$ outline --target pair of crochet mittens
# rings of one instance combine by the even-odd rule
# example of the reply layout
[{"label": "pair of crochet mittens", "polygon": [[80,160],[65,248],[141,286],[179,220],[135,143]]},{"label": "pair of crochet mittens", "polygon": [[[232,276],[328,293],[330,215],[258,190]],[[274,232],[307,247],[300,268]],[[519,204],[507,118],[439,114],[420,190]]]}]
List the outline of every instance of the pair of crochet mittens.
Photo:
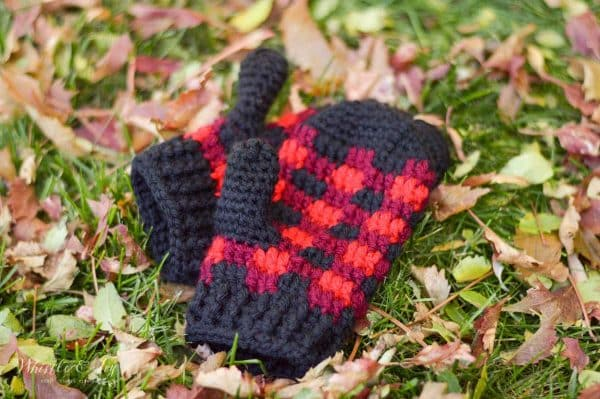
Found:
[{"label": "pair of crochet mittens", "polygon": [[142,219],[150,235],[149,248],[156,261],[164,260],[162,275],[163,280],[197,285],[196,294],[188,308],[186,334],[188,342],[209,344],[213,350],[229,350],[237,334],[237,358],[261,358],[271,375],[297,377],[342,346],[356,320],[365,317],[368,301],[398,255],[427,204],[429,193],[448,168],[449,156],[445,141],[436,128],[397,110],[374,101],[344,102],[281,117],[277,122],[265,126],[266,115],[287,77],[287,62],[273,50],[258,49],[241,62],[237,103],[228,116],[203,129],[152,147],[134,159],[131,178]]}]

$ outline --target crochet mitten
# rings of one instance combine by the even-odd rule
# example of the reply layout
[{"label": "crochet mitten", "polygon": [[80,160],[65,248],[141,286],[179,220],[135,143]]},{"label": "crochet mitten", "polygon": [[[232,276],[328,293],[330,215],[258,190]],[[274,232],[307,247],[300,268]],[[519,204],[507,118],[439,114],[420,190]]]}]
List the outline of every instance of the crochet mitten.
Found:
[{"label": "crochet mitten", "polygon": [[236,104],[226,118],[221,118],[211,125],[154,146],[135,157],[132,164],[131,181],[144,227],[150,235],[148,247],[151,255],[156,261],[160,261],[169,253],[161,272],[162,278],[167,281],[188,284],[196,284],[198,275],[198,266],[213,235],[213,213],[224,175],[226,155],[232,144],[239,140],[247,139],[260,132],[270,139],[277,140],[282,135],[280,127],[273,125],[266,131],[264,125],[265,117],[287,77],[287,62],[278,52],[266,49],[257,49],[242,62],[240,70]]},{"label": "crochet mitten", "polygon": [[314,365],[340,348],[350,333],[355,320],[365,317],[370,297],[385,277],[427,204],[429,193],[447,169],[449,161],[447,145],[437,129],[392,108],[373,101],[343,103],[289,118],[284,140],[277,150],[263,141],[253,139],[236,144],[228,158],[224,183],[214,216],[215,236],[200,267],[200,279],[195,296],[188,309],[186,335],[188,342],[209,344],[213,350],[228,350],[238,334],[236,358],[241,359],[258,358],[263,360],[268,371],[275,376],[299,377]]}]

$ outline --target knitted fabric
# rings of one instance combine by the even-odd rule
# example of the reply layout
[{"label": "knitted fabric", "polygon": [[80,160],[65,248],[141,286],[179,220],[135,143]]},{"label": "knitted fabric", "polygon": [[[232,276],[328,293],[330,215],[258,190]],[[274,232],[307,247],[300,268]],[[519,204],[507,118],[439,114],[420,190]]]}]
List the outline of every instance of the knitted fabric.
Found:
[{"label": "knitted fabric", "polygon": [[222,118],[192,135],[178,137],[152,147],[134,158],[132,166],[131,180],[145,230],[150,234],[149,249],[151,256],[159,263],[169,253],[161,272],[162,278],[167,281],[186,284],[195,284],[198,276],[198,266],[213,235],[212,218],[216,202],[215,196],[220,188],[225,168],[226,151],[234,143],[262,133],[269,137],[279,136],[281,129],[275,126],[265,131],[264,122],[266,115],[287,77],[287,63],[281,55],[269,49],[258,49],[250,54],[241,64],[236,105],[226,118]]},{"label": "knitted fabric", "polygon": [[[350,332],[355,320],[365,316],[369,300],[378,285],[385,277],[427,204],[429,193],[448,167],[449,157],[446,143],[437,129],[376,101],[348,102],[281,118],[277,123],[284,131],[284,140],[276,142],[276,150],[263,141],[252,139],[236,144],[228,158],[225,175],[219,194],[214,219],[215,236],[200,267],[200,279],[195,296],[188,309],[186,335],[188,342],[207,343],[215,350],[228,349],[238,333],[237,358],[261,358],[272,376],[299,377],[309,368],[339,349]],[[207,147],[218,128],[214,126],[188,136]],[[212,171],[221,177],[226,159],[207,157]]]}]

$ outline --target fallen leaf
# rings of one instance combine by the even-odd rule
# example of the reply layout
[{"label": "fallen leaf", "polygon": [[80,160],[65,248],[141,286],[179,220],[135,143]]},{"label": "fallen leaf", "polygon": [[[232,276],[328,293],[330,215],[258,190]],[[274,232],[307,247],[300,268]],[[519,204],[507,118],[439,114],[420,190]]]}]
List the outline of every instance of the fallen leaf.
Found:
[{"label": "fallen leaf", "polygon": [[[323,35],[309,13],[307,0],[294,0],[292,4],[285,9],[280,21],[280,26],[287,57],[302,69],[307,70],[315,81],[321,80],[342,81],[346,73],[346,66],[343,59],[333,50],[330,44]],[[310,42],[310,46],[305,45]]]},{"label": "fallen leaf", "polygon": [[418,399],[464,399],[466,395],[459,393],[447,393],[448,385],[446,382],[437,382],[427,381],[423,387],[423,389]]},{"label": "fallen leaf", "polygon": [[480,317],[475,320],[472,327],[475,329],[475,335],[471,347],[474,358],[478,358],[484,353],[484,357],[480,360],[480,364],[485,363],[486,359],[493,351],[497,325],[503,307],[507,299],[503,299],[494,305],[486,307]]},{"label": "fallen leaf", "polygon": [[6,181],[10,182],[16,178],[17,173],[14,165],[12,161],[12,155],[10,149],[7,147],[3,147],[5,148],[0,149],[0,177]]},{"label": "fallen leaf", "polygon": [[461,259],[457,265],[452,269],[452,274],[456,281],[460,283],[475,280],[481,277],[490,271],[491,271],[491,265],[488,259],[482,256],[468,256]]},{"label": "fallen leaf", "polygon": [[4,343],[0,346],[0,366],[6,365],[9,361],[18,348],[16,336],[11,333],[8,336],[8,341]]},{"label": "fallen leaf", "polygon": [[534,214],[528,211],[519,221],[518,227],[522,232],[530,234],[549,233],[558,230],[560,227],[562,219],[552,214],[546,213],[538,213]]},{"label": "fallen leaf", "polygon": [[129,9],[129,14],[135,17],[130,26],[144,39],[146,39],[155,34],[167,30],[171,28],[182,29],[194,27],[202,23],[205,19],[201,14],[190,9],[178,8],[166,8],[140,3],[135,3]]},{"label": "fallen leaf", "polygon": [[86,258],[88,254],[92,252],[97,247],[102,245],[105,241],[108,233],[108,214],[114,202],[105,194],[101,194],[100,201],[90,200],[89,198],[87,202],[93,214],[98,220],[97,226],[94,235],[86,245],[82,258]]},{"label": "fallen leaf", "polygon": [[155,57],[139,55],[135,59],[135,71],[138,73],[158,74],[164,77],[167,77],[179,70],[181,66],[181,62],[180,61],[164,58],[155,58]]},{"label": "fallen leaf", "polygon": [[273,0],[258,0],[248,7],[232,17],[228,23],[241,32],[247,33],[259,27],[270,15],[273,5]]},{"label": "fallen leaf", "polygon": [[600,100],[600,84],[597,82],[600,77],[600,62],[588,59],[576,59],[571,62],[571,70],[576,72],[577,75],[583,75],[583,81],[582,88],[584,92],[584,100],[588,102]]},{"label": "fallen leaf", "polygon": [[193,297],[196,291],[195,287],[189,285],[164,282],[161,282],[159,289],[160,295],[165,298],[169,300],[173,300],[177,303],[188,303]]},{"label": "fallen leaf", "polygon": [[46,319],[46,327],[50,336],[56,339],[69,341],[92,337],[95,331],[94,327],[81,319],[70,315],[52,315]]},{"label": "fallen leaf", "polygon": [[514,304],[505,307],[503,311],[514,312],[519,312],[533,314],[540,314],[544,320],[551,320],[556,324],[562,323],[570,325],[581,319],[581,308],[578,301],[577,296],[572,286],[565,287],[552,291],[543,286],[536,288],[532,288],[527,291],[527,295],[520,301]]},{"label": "fallen leaf", "polygon": [[558,341],[558,337],[555,331],[553,319],[547,319],[543,317],[539,329],[518,348],[510,360],[510,364],[520,365],[535,364],[551,355],[552,348]]},{"label": "fallen leaf", "polygon": [[500,113],[501,118],[506,121],[513,121],[521,107],[522,101],[520,96],[514,85],[509,83],[503,86],[500,92],[497,102],[497,106]]},{"label": "fallen leaf", "polygon": [[510,184],[515,185],[521,187],[525,187],[529,185],[529,182],[525,179],[521,177],[498,174],[494,172],[483,174],[482,175],[472,176],[464,180],[462,186],[475,187],[491,183],[496,184]]},{"label": "fallen leaf", "polygon": [[471,188],[467,186],[440,184],[431,194],[430,202],[432,203],[433,207],[434,216],[437,221],[442,221],[454,215],[471,208],[476,204],[478,199],[492,190],[485,188]]},{"label": "fallen leaf", "polygon": [[501,169],[500,174],[518,177],[526,179],[531,184],[540,184],[551,178],[554,174],[552,164],[545,158],[541,154],[538,145],[534,145],[530,146],[526,146],[521,153],[521,154],[509,160],[502,170]]},{"label": "fallen leaf", "polygon": [[514,56],[521,54],[523,51],[525,38],[534,32],[536,28],[532,23],[518,30],[501,43],[500,45],[485,62],[484,65],[487,68],[493,68],[503,70],[508,72],[510,68],[510,65]]},{"label": "fallen leaf", "polygon": [[560,263],[561,257],[562,245],[556,234],[544,234],[542,237],[539,233],[531,234],[526,233],[521,230],[518,230],[514,237],[514,245],[521,249],[527,254],[539,261],[548,264],[553,264]]},{"label": "fallen leaf", "polygon": [[452,59],[456,57],[461,53],[465,53],[471,56],[481,64],[485,63],[484,62],[485,41],[480,37],[475,36],[466,38],[460,40],[453,45],[448,56]]},{"label": "fallen leaf", "polygon": [[535,274],[550,278],[560,282],[565,281],[568,277],[568,269],[560,263],[545,263],[509,245],[475,216],[474,216],[479,225],[484,229],[484,238],[492,245],[494,253],[492,263],[499,262],[503,262],[514,266],[519,273],[525,278]]},{"label": "fallen leaf", "polygon": [[188,389],[184,386],[179,384],[173,384],[167,389],[166,394],[166,399],[200,399],[204,398],[206,394],[206,390],[202,387],[194,386],[190,389]]},{"label": "fallen leaf", "polygon": [[416,59],[419,53],[419,49],[418,45],[412,42],[405,42],[400,45],[395,52],[392,57],[390,62],[392,67],[396,70],[404,70],[408,68]]},{"label": "fallen leaf", "polygon": [[208,388],[216,389],[232,396],[246,397],[259,394],[259,386],[249,373],[243,373],[235,366],[231,366],[229,367],[222,367],[210,372],[199,372],[196,376],[194,382],[197,385]]},{"label": "fallen leaf", "polygon": [[57,194],[52,194],[40,202],[40,206],[44,211],[52,220],[57,221],[61,218],[62,214],[62,206],[60,196],[56,195]]},{"label": "fallen leaf", "polygon": [[582,390],[579,394],[578,399],[597,399],[600,395],[600,384],[596,384]]},{"label": "fallen leaf", "polygon": [[588,208],[581,213],[581,218],[580,223],[582,228],[596,235],[600,234],[600,199],[592,199]]},{"label": "fallen leaf", "polygon": [[565,30],[573,49],[583,55],[590,56],[600,59],[600,26],[599,26],[595,16],[590,10],[584,13],[570,18],[567,22]]},{"label": "fallen leaf", "polygon": [[57,381],[55,373],[52,367],[44,364],[39,363],[24,354],[19,352],[19,363],[23,365],[21,368],[24,383],[31,397],[42,399],[53,399],[57,398],[68,399],[81,399],[88,398],[81,391],[61,384]]},{"label": "fallen leaf", "polygon": [[559,228],[559,236],[560,240],[565,248],[567,255],[573,254],[574,248],[574,240],[577,233],[579,229],[580,216],[572,202],[574,201],[570,201],[569,206],[563,217],[561,224]]},{"label": "fallen leaf", "polygon": [[561,353],[561,355],[569,359],[570,365],[571,368],[580,372],[587,366],[590,360],[588,356],[584,353],[577,339],[565,337],[562,342],[565,344],[565,349]]},{"label": "fallen leaf", "polygon": [[415,357],[403,361],[403,366],[424,366],[432,368],[436,372],[442,371],[457,362],[459,367],[465,367],[474,362],[476,360],[471,353],[470,347],[459,340],[442,345],[440,345],[436,342],[423,348]]},{"label": "fallen leaf", "polygon": [[134,348],[128,348],[117,351],[117,358],[119,363],[121,375],[124,379],[128,379],[137,374],[146,372],[157,367],[157,363],[156,359],[162,354],[162,351],[156,344],[149,342]]},{"label": "fallen leaf", "polygon": [[412,66],[405,71],[398,73],[397,78],[398,86],[403,89],[412,105],[414,105],[417,110],[421,112],[423,110],[422,97],[421,93],[424,85],[425,75],[419,66]]},{"label": "fallen leaf", "polygon": [[457,166],[452,176],[456,179],[458,179],[465,176],[472,171],[472,169],[476,166],[479,161],[481,154],[479,150],[474,151],[466,157],[465,161],[458,165]]},{"label": "fallen leaf", "polygon": [[127,314],[123,305],[122,300],[112,283],[108,283],[99,290],[93,306],[93,315],[95,320],[99,323],[102,330],[108,331],[112,331],[113,328],[122,328],[124,325],[124,318]]},{"label": "fallen leaf", "polygon": [[133,44],[128,34],[125,34],[120,36],[115,40],[106,54],[97,62],[92,79],[93,82],[97,82],[107,76],[119,71],[126,63],[129,57],[130,52],[133,50]]},{"label": "fallen leaf", "polygon": [[594,125],[587,123],[582,123],[578,124],[572,123],[567,123],[553,133],[558,137],[558,138],[561,145],[566,151],[572,154],[587,155],[596,157],[600,155],[600,137]]},{"label": "fallen leaf", "polygon": [[343,19],[344,26],[350,35],[355,35],[359,32],[366,33],[375,33],[381,31],[385,26],[388,14],[386,8],[379,6],[372,6],[363,9],[351,11],[347,13]]},{"label": "fallen leaf", "polygon": [[77,261],[73,255],[69,250],[63,250],[61,253],[50,256],[45,263],[43,273],[47,278],[47,280],[42,287],[43,291],[61,291],[70,288],[78,271],[77,266]]},{"label": "fallen leaf", "polygon": [[413,275],[424,285],[429,297],[433,299],[434,304],[438,304],[444,301],[449,295],[451,288],[445,276],[445,270],[438,270],[436,266],[432,266],[424,268],[412,266],[411,270]]}]

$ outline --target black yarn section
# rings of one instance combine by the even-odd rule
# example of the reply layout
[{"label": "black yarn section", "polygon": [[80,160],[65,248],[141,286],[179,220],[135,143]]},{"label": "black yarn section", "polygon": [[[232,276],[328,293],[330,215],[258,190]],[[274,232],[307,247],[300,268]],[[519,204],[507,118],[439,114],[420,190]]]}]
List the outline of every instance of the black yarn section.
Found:
[{"label": "black yarn section", "polygon": [[383,201],[383,193],[379,193],[367,188],[357,191],[351,200],[352,203],[358,205],[363,209],[367,211],[372,213],[376,211],[380,208]]},{"label": "black yarn section", "polygon": [[339,223],[329,229],[329,232],[335,237],[339,239],[345,239],[350,240],[355,239],[359,236],[360,228],[356,226],[352,226],[344,223]]},{"label": "black yarn section", "polygon": [[224,183],[215,213],[215,229],[217,233],[242,242],[259,245],[265,247],[276,245],[279,240],[279,234],[272,224],[272,218],[270,214],[271,200],[275,184],[278,178],[279,165],[277,156],[269,145],[257,139],[251,139],[234,146],[228,158]]},{"label": "black yarn section", "polygon": [[313,175],[304,169],[297,169],[292,172],[292,182],[296,187],[300,189],[313,198],[318,199],[324,194],[327,189],[327,184],[324,182],[319,180]]},{"label": "black yarn section", "polygon": [[306,259],[314,265],[319,267],[325,270],[329,269],[334,261],[333,256],[329,255],[330,256],[326,255],[324,251],[318,248],[314,247],[308,247],[301,251],[300,255]]},{"label": "black yarn section", "polygon": [[293,226],[299,224],[303,215],[291,208],[281,201],[275,203],[271,204],[271,217],[276,221],[283,223],[288,226]]},{"label": "black yarn section", "polygon": [[[307,283],[294,273],[283,275],[278,282],[278,290],[274,293],[255,294],[249,292],[245,284],[246,268],[235,265],[229,265],[223,262],[212,268],[213,279],[210,285],[199,283],[195,296],[188,309],[187,318],[186,341],[193,343],[208,342],[214,351],[227,350],[232,346],[236,332],[238,336],[237,359],[251,359],[258,358],[263,360],[270,375],[276,377],[300,377],[311,367],[340,348],[349,336],[354,320],[351,311],[345,310],[335,323],[331,316],[322,314],[319,309],[310,309],[308,305],[307,292]],[[261,372],[252,368],[251,371]]]},{"label": "black yarn section", "polygon": [[317,152],[339,164],[344,161],[351,147],[362,147],[375,150],[374,166],[387,173],[401,171],[407,159],[411,158],[430,161],[432,168],[440,180],[449,166],[449,155],[447,143],[439,131],[434,127],[422,121],[414,120],[411,115],[374,100],[346,101],[325,107],[305,122],[319,131],[314,143]]},{"label": "black yarn section", "polygon": [[264,130],[264,121],[270,108],[287,78],[288,64],[284,57],[276,51],[264,48],[259,48],[248,55],[241,64],[240,69],[237,92],[237,103],[229,113],[225,122],[220,131],[220,139],[224,146],[229,150],[234,143],[256,136]]},{"label": "black yarn section", "polygon": [[215,187],[210,175],[209,163],[203,158],[197,142],[178,137],[154,146],[135,157],[132,164],[131,180],[140,214],[145,230],[150,233],[149,251],[155,262],[160,262],[167,253],[170,253],[161,271],[162,278],[167,281],[191,285],[196,284],[200,263],[213,235],[212,218],[216,203],[214,193]]}]

